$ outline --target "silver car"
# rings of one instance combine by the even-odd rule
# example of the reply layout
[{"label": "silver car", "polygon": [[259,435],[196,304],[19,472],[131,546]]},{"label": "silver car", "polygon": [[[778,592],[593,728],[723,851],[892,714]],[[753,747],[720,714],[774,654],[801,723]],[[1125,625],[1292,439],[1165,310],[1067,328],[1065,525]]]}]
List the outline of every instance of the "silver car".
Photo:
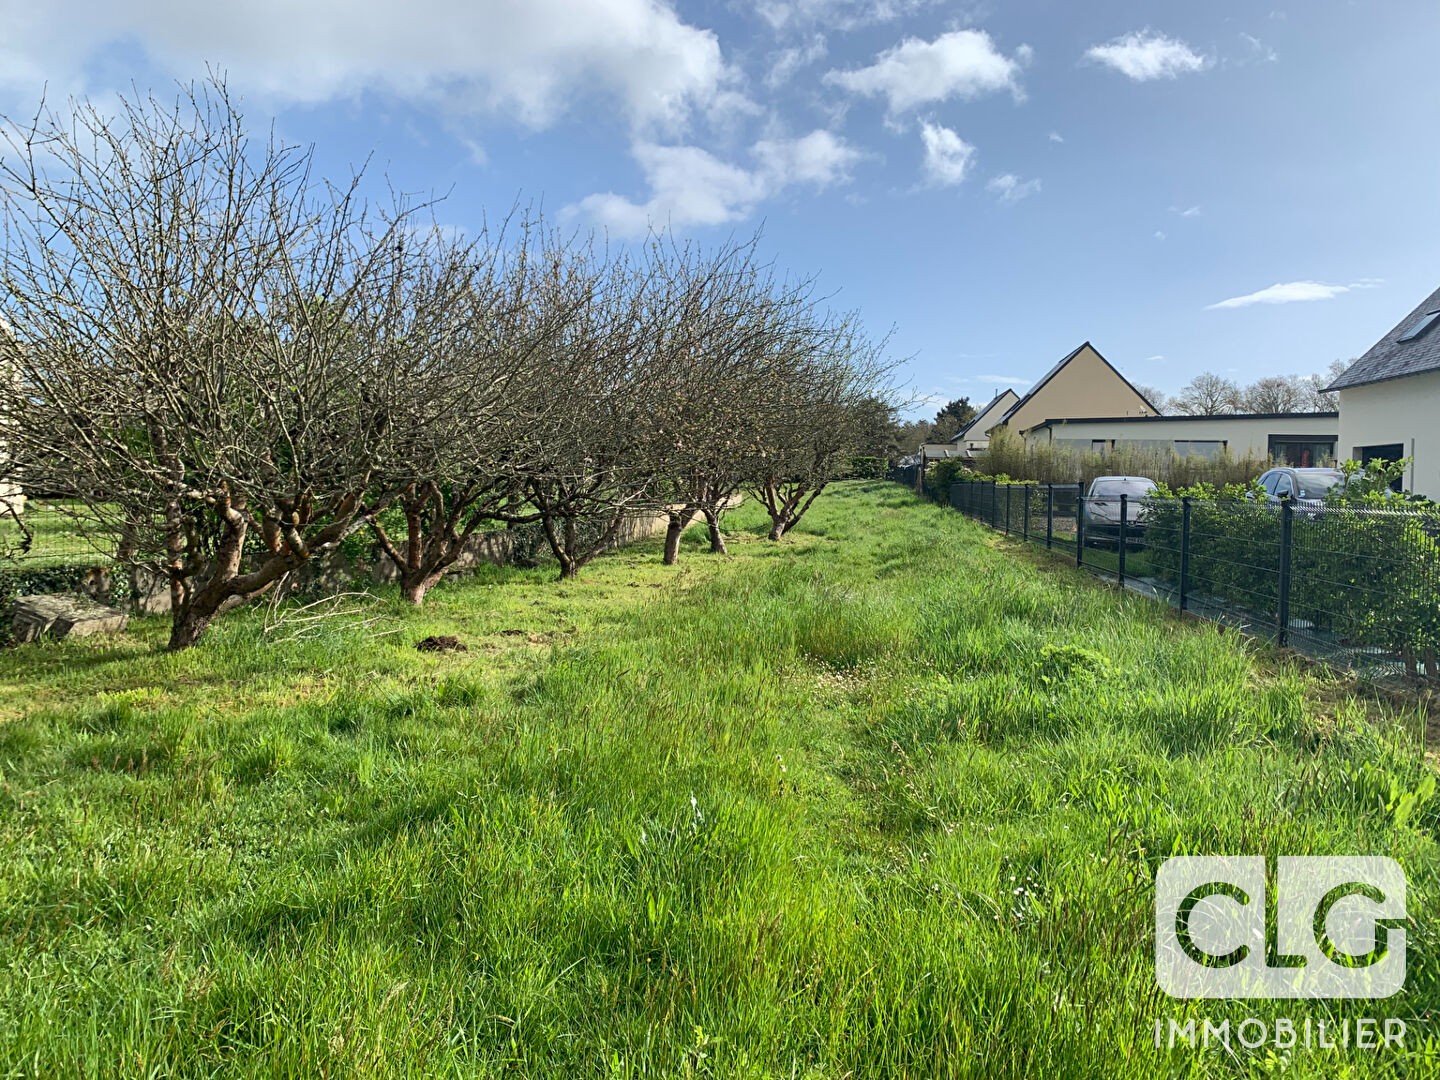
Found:
[{"label": "silver car", "polygon": [[1086,541],[1110,541],[1118,544],[1120,531],[1121,495],[1127,496],[1125,516],[1127,544],[1143,542],[1147,499],[1158,486],[1151,478],[1136,476],[1102,476],[1093,480],[1088,490],[1084,506],[1084,524]]}]

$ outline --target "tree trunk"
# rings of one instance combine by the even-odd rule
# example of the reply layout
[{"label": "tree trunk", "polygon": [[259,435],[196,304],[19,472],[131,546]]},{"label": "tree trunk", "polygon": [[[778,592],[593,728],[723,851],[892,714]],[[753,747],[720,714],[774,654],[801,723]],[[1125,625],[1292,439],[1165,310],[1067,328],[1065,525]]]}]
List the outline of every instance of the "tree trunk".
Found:
[{"label": "tree trunk", "polygon": [[729,554],[720,528],[719,517],[713,510],[706,510],[705,515],[709,533],[710,551],[715,554]]},{"label": "tree trunk", "polygon": [[175,613],[172,619],[172,628],[168,646],[169,651],[179,651],[194,646],[201,638],[208,628],[212,615],[196,612],[192,606]]},{"label": "tree trunk", "polygon": [[401,580],[401,594],[404,601],[409,604],[416,606],[423,605],[427,589],[426,582],[422,579]]},{"label": "tree trunk", "polygon": [[668,520],[663,559],[664,565],[674,565],[678,560],[680,543],[684,532],[695,520],[696,510],[688,506],[681,510],[667,510]]},{"label": "tree trunk", "polygon": [[783,535],[786,530],[786,523],[782,517],[772,517],[772,527],[767,538],[773,541],[778,541]]},{"label": "tree trunk", "polygon": [[668,566],[677,563],[681,537],[684,530],[685,524],[679,515],[672,512],[669,516],[665,538],[663,564]]}]

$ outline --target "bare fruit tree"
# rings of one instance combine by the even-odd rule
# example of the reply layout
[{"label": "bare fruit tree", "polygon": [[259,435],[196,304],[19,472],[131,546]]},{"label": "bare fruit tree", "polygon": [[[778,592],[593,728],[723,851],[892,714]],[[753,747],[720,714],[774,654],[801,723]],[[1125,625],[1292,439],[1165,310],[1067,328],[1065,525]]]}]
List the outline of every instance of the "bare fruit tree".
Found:
[{"label": "bare fruit tree", "polygon": [[285,575],[337,545],[358,522],[389,452],[394,412],[406,402],[390,355],[414,325],[413,306],[403,301],[415,258],[406,206],[377,213],[361,201],[359,176],[336,188],[316,180],[308,152],[249,135],[222,82],[213,81],[184,91],[172,106],[144,96],[122,101],[114,116],[82,103],[62,112],[44,107],[31,122],[0,121],[0,312],[13,330],[0,344],[13,381],[0,398],[0,418],[15,481],[79,501],[85,521],[122,539],[121,555],[161,573],[171,589],[173,650],[193,645],[217,616],[270,590]]},{"label": "bare fruit tree", "polygon": [[405,404],[397,413],[392,441],[394,460],[387,463],[365,518],[381,549],[397,566],[402,598],[415,605],[459,563],[471,541],[487,524],[539,522],[539,513],[525,501],[526,479],[542,449],[536,433],[567,428],[576,415],[571,399],[553,392],[554,373],[546,362],[572,322],[583,314],[592,291],[594,267],[588,257],[573,258],[563,238],[536,219],[504,223],[493,235],[486,229],[473,241],[448,241],[439,233],[426,269],[408,289],[414,312],[427,316],[425,333],[411,334],[393,358]]},{"label": "bare fruit tree", "polygon": [[856,314],[835,315],[811,310],[807,318],[790,320],[789,333],[778,341],[774,362],[788,366],[788,376],[774,383],[767,394],[753,403],[765,426],[765,443],[750,463],[749,488],[766,509],[771,519],[770,540],[778,540],[797,524],[832,480],[844,474],[854,453],[863,442],[873,401],[894,397],[888,381],[897,363],[885,357],[885,341],[873,342],[866,337]]},{"label": "bare fruit tree", "polygon": [[666,392],[659,335],[665,293],[642,260],[601,251],[591,242],[572,244],[552,262],[555,297],[540,302],[561,305],[566,313],[555,334],[547,335],[535,357],[535,376],[531,381],[534,408],[543,419],[532,428],[525,446],[522,491],[566,580],[575,577],[594,557],[615,543],[631,516],[655,508],[658,497],[657,441],[661,436],[658,407]]}]

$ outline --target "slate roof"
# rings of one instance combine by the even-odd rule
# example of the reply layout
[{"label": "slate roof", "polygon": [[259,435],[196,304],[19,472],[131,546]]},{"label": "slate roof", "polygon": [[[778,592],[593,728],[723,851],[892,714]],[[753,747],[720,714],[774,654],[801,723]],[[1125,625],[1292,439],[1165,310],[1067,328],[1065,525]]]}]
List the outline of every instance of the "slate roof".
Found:
[{"label": "slate roof", "polygon": [[1234,413],[1205,415],[1191,414],[1174,414],[1170,415],[1066,418],[1049,418],[1028,430],[1038,430],[1042,428],[1072,424],[1096,423],[1163,424],[1175,422],[1191,422],[1248,420],[1252,421],[1328,419],[1338,419],[1339,411],[1310,412]]},{"label": "slate roof", "polygon": [[1333,391],[1440,370],[1440,319],[1417,339],[1404,342],[1398,340],[1426,314],[1440,310],[1440,289],[1437,289],[1337,378],[1326,390]]},{"label": "slate roof", "polygon": [[958,442],[966,440],[972,430],[977,430],[979,435],[983,435],[985,429],[979,426],[982,422],[987,420],[1005,400],[1007,395],[1018,398],[1014,391],[1010,389],[1006,389],[995,397],[980,410],[968,425],[955,435],[951,442]]}]

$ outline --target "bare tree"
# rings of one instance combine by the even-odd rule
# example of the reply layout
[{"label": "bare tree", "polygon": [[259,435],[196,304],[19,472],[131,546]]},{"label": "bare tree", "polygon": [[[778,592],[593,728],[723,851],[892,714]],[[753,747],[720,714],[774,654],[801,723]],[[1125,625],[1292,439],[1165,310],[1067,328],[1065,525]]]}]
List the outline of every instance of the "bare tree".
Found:
[{"label": "bare tree", "polygon": [[1337,411],[1338,407],[1338,394],[1327,392],[1327,388],[1355,361],[1345,361],[1336,359],[1330,363],[1325,372],[1315,374],[1306,379],[1301,380],[1302,398],[1299,407],[1302,411],[1319,412]]},{"label": "bare tree", "polygon": [[598,250],[592,242],[572,245],[556,263],[555,284],[569,315],[539,349],[534,384],[535,407],[545,419],[532,429],[526,448],[521,488],[566,579],[575,577],[595,556],[616,542],[628,517],[659,504],[657,438],[664,432],[656,413],[666,388],[656,312],[665,295],[643,262]]},{"label": "bare tree", "polygon": [[1137,384],[1135,389],[1153,405],[1159,414],[1163,415],[1171,406],[1171,402],[1167,394],[1154,387]]},{"label": "bare tree", "polygon": [[651,377],[662,381],[663,391],[655,396],[653,419],[658,429],[653,451],[661,482],[659,491],[668,520],[663,561],[675,563],[683,531],[700,516],[707,522],[712,553],[726,551],[720,518],[750,477],[748,468],[765,449],[775,426],[766,410],[786,384],[804,374],[789,343],[794,330],[810,317],[813,301],[813,280],[776,281],[770,267],[757,260],[756,237],[745,243],[727,243],[711,253],[677,246],[666,237],[656,237],[650,251],[654,279],[666,293],[658,348],[661,359]]},{"label": "bare tree", "polygon": [[837,316],[812,311],[809,318],[793,320],[790,334],[777,351],[777,356],[795,365],[789,378],[775,386],[771,398],[763,403],[767,440],[751,464],[750,490],[765,507],[771,519],[770,539],[777,540],[796,525],[831,481],[843,473],[862,438],[870,398],[888,398],[893,390],[886,384],[896,364],[884,356],[885,341],[874,343],[865,336],[856,313]]},{"label": "bare tree", "polygon": [[524,479],[531,459],[534,433],[571,407],[543,387],[550,377],[541,360],[582,305],[591,283],[576,279],[562,241],[537,219],[521,222],[512,241],[506,226],[467,242],[451,242],[431,231],[431,257],[406,292],[414,325],[392,357],[404,401],[394,420],[393,459],[385,464],[374,501],[365,516],[379,546],[397,566],[402,597],[415,605],[454,567],[477,532],[489,522],[537,522],[539,515],[524,503]]},{"label": "bare tree", "polygon": [[215,81],[184,91],[172,107],[147,97],[123,100],[115,117],[81,103],[64,115],[44,107],[31,122],[0,121],[0,204],[5,220],[0,261],[0,310],[14,332],[0,347],[17,385],[0,399],[0,423],[12,448],[17,480],[37,489],[66,492],[85,505],[85,519],[124,539],[123,556],[161,571],[171,585],[173,650],[195,644],[215,617],[268,591],[287,573],[338,544],[355,524],[387,451],[398,381],[387,358],[408,329],[400,295],[409,271],[408,209],[371,212],[359,197],[360,177],[337,189],[313,179],[309,154],[273,141],[253,142],[223,84]]},{"label": "bare tree", "polygon": [[1306,381],[1297,376],[1266,376],[1245,387],[1242,398],[1242,406],[1246,411],[1256,413],[1279,413],[1296,411],[1303,408],[1307,398]]},{"label": "bare tree", "polygon": [[1169,403],[1172,409],[1179,413],[1194,415],[1221,415],[1238,411],[1241,407],[1242,394],[1239,387],[1232,381],[1215,374],[1207,372],[1194,377]]}]

